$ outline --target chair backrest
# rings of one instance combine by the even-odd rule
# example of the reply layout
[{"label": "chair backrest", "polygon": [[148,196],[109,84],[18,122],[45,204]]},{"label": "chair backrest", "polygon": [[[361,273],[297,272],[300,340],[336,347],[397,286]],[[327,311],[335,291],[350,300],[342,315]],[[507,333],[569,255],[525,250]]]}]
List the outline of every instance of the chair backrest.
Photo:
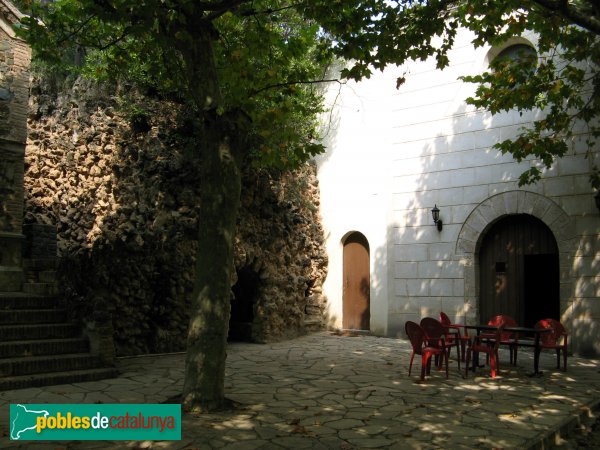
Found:
[{"label": "chair backrest", "polygon": [[411,344],[414,353],[421,355],[422,353],[423,343],[426,337],[425,332],[420,325],[412,321],[407,321],[405,324],[405,330]]},{"label": "chair backrest", "polygon": [[[502,323],[506,327],[517,327],[518,325],[515,319],[507,315],[497,315],[488,320],[488,325],[499,327]],[[502,340],[508,340],[513,338],[517,334],[510,332],[504,332],[500,335]]]},{"label": "chair backrest", "polygon": [[542,344],[549,345],[555,345],[559,344],[563,337],[567,334],[566,330],[562,324],[558,321],[553,319],[542,319],[536,323],[534,327],[537,329],[550,329],[553,331],[546,333],[540,333],[540,340]]},{"label": "chair backrest", "polygon": [[420,322],[421,327],[424,331],[428,338],[435,339],[442,338],[446,332],[444,327],[441,322],[434,318],[430,317],[424,317]]},{"label": "chair backrest", "polygon": [[441,325],[448,326],[452,324],[452,323],[450,319],[446,313],[442,312],[440,312],[439,317],[439,321],[443,324]]}]

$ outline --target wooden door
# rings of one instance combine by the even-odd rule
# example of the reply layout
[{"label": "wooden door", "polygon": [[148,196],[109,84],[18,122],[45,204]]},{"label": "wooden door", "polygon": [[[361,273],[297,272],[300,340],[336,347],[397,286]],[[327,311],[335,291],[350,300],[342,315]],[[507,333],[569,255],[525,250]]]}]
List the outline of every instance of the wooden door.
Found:
[{"label": "wooden door", "polygon": [[370,330],[370,269],[369,246],[367,239],[361,233],[355,232],[350,235],[344,243],[343,256],[343,318],[342,323],[344,329]]},{"label": "wooden door", "polygon": [[[507,216],[493,225],[483,238],[479,255],[480,269],[480,321],[484,323],[491,317],[498,314],[505,314],[511,316],[522,326],[531,325],[549,312],[555,313],[559,309],[558,252],[556,241],[548,227],[535,217],[523,214]],[[544,269],[536,270],[536,264]]]}]

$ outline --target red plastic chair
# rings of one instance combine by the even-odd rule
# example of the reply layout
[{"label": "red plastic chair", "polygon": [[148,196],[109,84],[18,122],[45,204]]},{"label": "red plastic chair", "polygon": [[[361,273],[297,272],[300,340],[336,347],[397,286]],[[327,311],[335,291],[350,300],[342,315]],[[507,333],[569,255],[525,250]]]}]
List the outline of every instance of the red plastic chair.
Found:
[{"label": "red plastic chair", "polygon": [[540,344],[543,349],[555,349],[557,357],[557,369],[560,369],[560,354],[562,349],[563,355],[563,370],[567,371],[567,342],[568,334],[565,328],[559,321],[552,319],[544,319],[537,322],[534,327],[537,329],[551,329],[552,332],[540,333]]},{"label": "red plastic chair", "polygon": [[441,347],[447,354],[447,358],[449,358],[452,346],[456,346],[459,368],[460,370],[460,356],[458,342],[449,335],[451,334],[437,319],[430,317],[425,317],[420,321],[420,325],[423,329],[429,339],[429,345]]},{"label": "red plastic chair", "polygon": [[501,338],[504,326],[503,322],[494,333],[490,333],[485,337],[482,335],[474,337],[472,343],[467,350],[465,374],[466,379],[468,376],[469,365],[473,353],[486,353],[486,361],[490,360],[491,373],[491,377],[495,378],[497,373],[499,373],[499,366],[498,349],[501,342]]},{"label": "red plastic chair", "polygon": [[[465,350],[467,345],[470,345],[471,341],[471,337],[469,336],[466,328],[458,324],[453,324],[448,316],[444,312],[440,312],[439,319],[440,317],[440,322],[446,330],[447,332],[446,336],[449,341],[449,345],[451,345],[453,340],[458,340],[460,347],[460,359],[465,362],[465,356],[466,352]],[[463,336],[460,331],[461,327],[465,331]]]},{"label": "red plastic chair", "polygon": [[[517,362],[518,344],[518,333],[514,332],[508,332],[504,331],[501,335],[500,345],[508,345],[510,354],[510,363],[515,366]],[[488,320],[488,325],[499,327],[502,323],[506,327],[517,327],[518,325],[515,319],[507,315],[497,315]],[[486,333],[482,336],[488,337],[490,336]]]},{"label": "red plastic chair", "polygon": [[409,377],[411,374],[412,366],[415,353],[416,354],[421,356],[421,380],[424,380],[425,373],[430,374],[431,357],[435,355],[439,357],[445,358],[446,374],[446,378],[448,378],[448,361],[446,352],[442,348],[428,345],[428,342],[426,334],[419,324],[408,320],[405,325],[405,330],[411,343],[412,349],[409,367]]}]

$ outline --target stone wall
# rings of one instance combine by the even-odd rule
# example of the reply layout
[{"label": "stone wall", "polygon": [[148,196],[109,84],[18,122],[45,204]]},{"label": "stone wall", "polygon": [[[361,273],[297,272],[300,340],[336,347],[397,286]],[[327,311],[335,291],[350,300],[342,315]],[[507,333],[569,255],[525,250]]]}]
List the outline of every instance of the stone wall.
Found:
[{"label": "stone wall", "polygon": [[[21,143],[25,141],[27,130],[25,126],[28,108],[29,78],[29,67],[31,52],[25,42],[17,38],[11,28],[11,23],[17,22],[17,17],[5,19],[0,27],[0,119],[0,138],[11,141]],[[1,6],[0,4],[0,13],[4,12]]]},{"label": "stone wall", "polygon": [[[185,150],[186,124],[180,120],[178,106],[158,99],[137,99],[133,108],[131,98],[122,98],[119,90],[105,89],[79,80],[72,85],[55,86],[48,79],[33,86],[29,122],[29,136],[26,154],[26,222],[52,224],[57,228],[60,285],[63,290],[63,299],[76,317],[85,318],[106,314],[111,315],[118,354],[183,350],[188,322],[188,308],[193,279],[196,225],[201,209],[197,207],[201,181],[197,174],[195,157]],[[235,243],[237,278],[231,281],[237,296],[231,301],[239,325],[248,328],[241,334],[246,339],[257,341],[273,340],[304,333],[310,324],[321,326],[326,300],[319,294],[326,270],[322,231],[318,215],[319,192],[314,165],[305,165],[294,173],[283,175],[263,170],[245,170],[238,234]]]},{"label": "stone wall", "polygon": [[19,20],[20,14],[9,2],[0,1],[0,291],[19,291],[22,285],[21,255],[23,208],[23,162],[26,134],[26,122],[28,102],[30,50],[22,40],[16,38],[11,26]]}]

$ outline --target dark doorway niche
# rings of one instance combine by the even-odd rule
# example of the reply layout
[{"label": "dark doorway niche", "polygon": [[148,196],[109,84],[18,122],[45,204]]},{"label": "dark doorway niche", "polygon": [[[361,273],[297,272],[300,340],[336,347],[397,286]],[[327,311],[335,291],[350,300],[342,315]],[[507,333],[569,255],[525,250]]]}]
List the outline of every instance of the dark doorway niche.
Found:
[{"label": "dark doorway niche", "polygon": [[524,325],[532,328],[539,319],[551,318],[560,321],[560,306],[559,261],[558,254],[524,255],[524,291],[526,301],[525,310],[525,321]]},{"label": "dark doorway niche", "polygon": [[232,287],[233,297],[231,301],[231,313],[229,325],[229,332],[228,339],[231,341],[236,341],[253,342],[253,338],[252,327],[254,319],[254,306],[258,296],[260,279],[258,274],[248,266],[237,270],[238,282]]}]

